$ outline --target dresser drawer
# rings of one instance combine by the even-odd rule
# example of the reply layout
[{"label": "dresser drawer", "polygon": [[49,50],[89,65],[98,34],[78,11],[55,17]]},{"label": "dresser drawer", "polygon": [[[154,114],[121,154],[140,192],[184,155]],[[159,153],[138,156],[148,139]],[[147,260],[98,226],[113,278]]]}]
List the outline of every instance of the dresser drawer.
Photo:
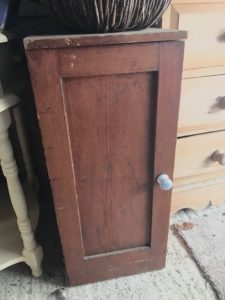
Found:
[{"label": "dresser drawer", "polygon": [[179,186],[189,185],[200,182],[207,181],[213,181],[217,179],[225,178],[225,166],[221,164],[225,164],[225,158],[223,161],[222,153],[220,159],[217,157],[218,161],[213,161],[213,153],[218,150],[225,150],[225,131],[220,131],[213,133],[199,135],[178,139],[177,143],[176,154],[174,177],[174,181],[175,189]]},{"label": "dresser drawer", "polygon": [[216,76],[195,78],[187,79],[183,80],[182,87],[181,99],[178,130],[178,135],[183,136],[192,134],[199,133],[214,131],[225,129],[225,74],[220,76]]},{"label": "dresser drawer", "polygon": [[201,208],[205,208],[210,202],[214,205],[222,204],[225,200],[225,179],[224,177],[224,182],[213,183],[207,182],[203,183],[202,186],[198,186],[190,185],[189,188],[185,189],[174,189],[172,197],[171,214],[175,213],[179,210],[185,208],[197,209]]},{"label": "dresser drawer", "polygon": [[172,2],[171,7],[164,19],[164,27],[168,27],[174,29],[184,29],[188,31],[188,39],[186,43],[184,69],[200,68],[207,67],[217,67],[225,64],[225,21],[225,3],[215,3],[215,1],[199,3],[200,2],[196,3],[190,3],[191,1],[176,0]]}]

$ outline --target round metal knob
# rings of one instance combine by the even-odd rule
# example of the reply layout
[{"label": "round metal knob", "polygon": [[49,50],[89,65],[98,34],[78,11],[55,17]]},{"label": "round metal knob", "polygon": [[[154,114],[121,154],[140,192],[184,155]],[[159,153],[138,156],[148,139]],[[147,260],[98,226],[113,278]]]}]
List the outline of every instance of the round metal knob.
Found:
[{"label": "round metal knob", "polygon": [[163,174],[161,175],[157,178],[157,182],[159,185],[161,189],[162,190],[163,190],[167,191],[172,189],[173,187],[173,183],[172,181],[167,174]]},{"label": "round metal knob", "polygon": [[220,165],[225,166],[225,150],[216,150],[212,155],[212,160],[218,162]]},{"label": "round metal knob", "polygon": [[218,105],[220,109],[225,109],[225,96],[223,97],[219,97],[219,99],[218,102],[219,100]]}]

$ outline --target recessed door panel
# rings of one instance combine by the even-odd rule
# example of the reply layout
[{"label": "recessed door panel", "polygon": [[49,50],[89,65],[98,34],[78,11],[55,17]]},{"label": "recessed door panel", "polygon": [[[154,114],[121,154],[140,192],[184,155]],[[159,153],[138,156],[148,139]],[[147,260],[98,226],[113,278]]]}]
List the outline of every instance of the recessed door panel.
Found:
[{"label": "recessed door panel", "polygon": [[72,79],[64,80],[65,101],[67,110],[75,177],[78,202],[81,221],[81,231],[85,256],[93,255],[144,246],[150,247],[151,211],[153,176],[153,162],[151,158],[154,152],[154,127],[155,119],[156,79],[157,72]]}]

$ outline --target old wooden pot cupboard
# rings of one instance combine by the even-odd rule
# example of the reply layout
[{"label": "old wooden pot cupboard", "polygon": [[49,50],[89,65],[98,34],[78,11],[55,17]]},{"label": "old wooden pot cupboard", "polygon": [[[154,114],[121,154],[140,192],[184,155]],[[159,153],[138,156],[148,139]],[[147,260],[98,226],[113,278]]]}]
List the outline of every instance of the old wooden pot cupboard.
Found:
[{"label": "old wooden pot cupboard", "polygon": [[164,267],[166,254],[172,181],[176,139],[184,43],[180,39],[186,38],[186,32],[166,31],[155,29],[141,31],[101,35],[54,36],[27,38],[25,44],[33,86],[48,168],[54,199],[55,207],[68,274],[72,286],[115,277],[158,269]]}]

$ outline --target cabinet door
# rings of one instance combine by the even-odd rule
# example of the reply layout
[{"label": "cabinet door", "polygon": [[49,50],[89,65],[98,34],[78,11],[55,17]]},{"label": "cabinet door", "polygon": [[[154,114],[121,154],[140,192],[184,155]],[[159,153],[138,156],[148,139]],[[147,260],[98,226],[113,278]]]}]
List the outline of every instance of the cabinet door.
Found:
[{"label": "cabinet door", "polygon": [[162,268],[165,262],[170,206],[171,192],[162,191],[157,184],[156,179],[160,174],[165,173],[172,177],[174,162],[183,50],[183,42],[152,43],[131,44],[111,46],[69,47],[65,49],[41,50],[29,51],[28,56],[46,157],[67,269],[71,284],[80,284]]},{"label": "cabinet door", "polygon": [[188,0],[174,0],[164,19],[164,28],[183,29],[188,30],[188,40],[186,41],[184,65],[184,69],[206,68],[211,67],[218,68],[225,65],[225,21],[224,23],[225,15],[225,1],[217,1],[199,0],[195,2]]}]

